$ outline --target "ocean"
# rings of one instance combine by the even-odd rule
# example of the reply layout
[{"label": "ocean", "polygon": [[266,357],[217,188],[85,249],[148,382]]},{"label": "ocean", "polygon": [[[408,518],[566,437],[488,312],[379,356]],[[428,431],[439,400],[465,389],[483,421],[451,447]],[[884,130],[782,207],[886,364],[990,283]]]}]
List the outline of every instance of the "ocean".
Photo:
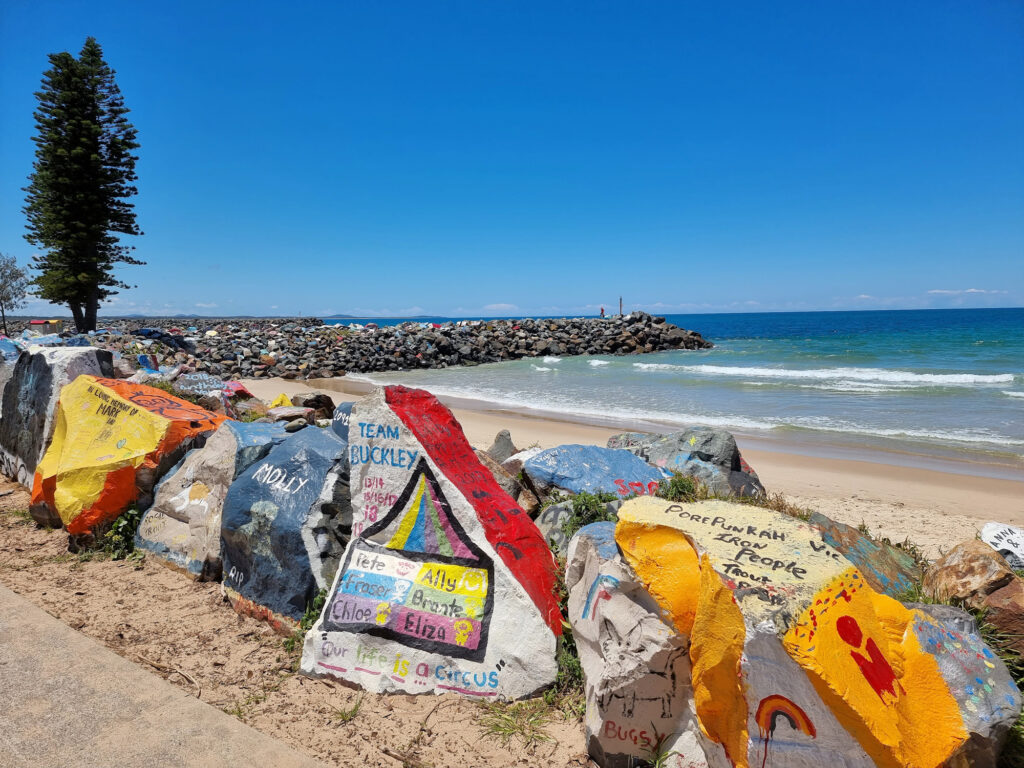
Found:
[{"label": "ocean", "polygon": [[[935,310],[667,315],[667,321],[699,332],[715,344],[712,350],[664,352],[638,356],[545,357],[469,367],[358,376],[379,383],[399,383],[506,408],[618,427],[661,430],[699,424],[727,428],[766,447],[782,445],[799,452],[927,466],[962,472],[1024,478],[1024,309]],[[376,320],[381,326],[401,320]]]}]

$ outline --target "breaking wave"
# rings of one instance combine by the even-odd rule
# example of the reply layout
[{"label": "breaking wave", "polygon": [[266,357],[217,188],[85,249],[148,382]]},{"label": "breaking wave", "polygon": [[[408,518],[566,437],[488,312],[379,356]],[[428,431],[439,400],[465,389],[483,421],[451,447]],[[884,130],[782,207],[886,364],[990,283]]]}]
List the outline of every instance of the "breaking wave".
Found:
[{"label": "breaking wave", "polygon": [[642,370],[677,371],[706,375],[732,376],[754,378],[862,382],[872,382],[918,386],[963,386],[1013,383],[1015,377],[1014,373],[992,374],[969,374],[965,373],[947,374],[917,373],[909,371],[867,368],[790,369],[786,368],[751,367],[704,365],[679,365],[660,363],[633,363],[634,367]]}]

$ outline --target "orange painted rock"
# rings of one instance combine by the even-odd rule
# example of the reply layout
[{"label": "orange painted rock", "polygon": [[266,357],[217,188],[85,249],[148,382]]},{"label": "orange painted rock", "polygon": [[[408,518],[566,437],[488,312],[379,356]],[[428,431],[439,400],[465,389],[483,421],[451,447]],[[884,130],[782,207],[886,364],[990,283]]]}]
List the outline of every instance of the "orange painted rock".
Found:
[{"label": "orange painted rock", "polygon": [[[1021,697],[1005,667],[977,635],[966,633],[874,590],[857,565],[827,544],[820,529],[799,519],[761,508],[715,501],[681,505],[647,497],[624,503],[614,537],[625,561],[678,633],[688,641],[693,710],[698,723],[703,755],[710,766],[846,766],[909,766],[980,765],[997,752],[1001,738],[1020,712]],[[683,718],[666,738],[673,739],[690,727]]]},{"label": "orange painted rock", "polygon": [[154,485],[161,475],[172,467],[188,449],[199,444],[226,419],[155,388],[126,381],[82,375],[62,389],[58,407],[53,439],[34,476],[32,506],[42,505],[58,516],[71,534],[87,534],[112,521],[134,504],[144,508],[151,504]]}]

